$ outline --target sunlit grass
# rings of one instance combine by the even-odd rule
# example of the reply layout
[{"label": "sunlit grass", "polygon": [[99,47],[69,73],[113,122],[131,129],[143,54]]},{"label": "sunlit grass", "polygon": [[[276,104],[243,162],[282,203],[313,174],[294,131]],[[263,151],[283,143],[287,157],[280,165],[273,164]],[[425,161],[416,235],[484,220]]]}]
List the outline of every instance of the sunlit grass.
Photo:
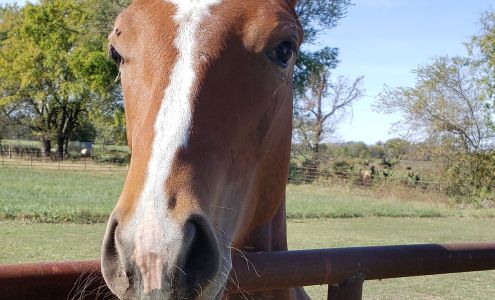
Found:
[{"label": "sunlit grass", "polygon": [[[93,223],[105,222],[115,203],[120,194],[125,178],[125,172],[90,172],[32,169],[0,168],[0,220],[26,220],[38,222]],[[384,195],[371,191],[335,186],[297,185],[288,185],[287,190],[287,215],[289,219],[326,218],[405,217],[421,217],[425,218],[450,216],[488,218],[495,217],[495,209],[460,209],[443,202],[428,201],[420,197],[415,201],[413,196],[409,196],[410,200],[402,200],[396,196]]]},{"label": "sunlit grass", "polygon": [[[304,249],[357,246],[427,243],[466,242],[495,240],[495,219],[481,219],[452,217],[438,218],[382,218],[334,219],[318,219],[292,220],[288,221],[289,245],[290,249]],[[41,224],[4,221],[0,223],[0,263],[9,263],[93,259],[99,259],[100,247],[106,224],[79,225],[75,224]],[[476,299],[491,299],[495,292],[495,271],[467,273],[407,278],[366,282],[364,286],[364,299]],[[316,286],[305,288],[315,300],[326,299],[327,286]]]},{"label": "sunlit grass", "polygon": [[[447,202],[430,200],[420,191],[410,190],[401,190],[397,189],[396,193],[361,189],[336,186],[298,185],[287,185],[287,214],[289,218],[347,218],[370,217],[419,217],[424,218],[452,216],[490,218],[495,216],[495,209],[459,209]],[[400,193],[410,193],[402,198]]]},{"label": "sunlit grass", "polygon": [[[458,209],[434,195],[422,194],[413,190],[367,190],[337,186],[289,185],[287,189],[287,205],[289,241],[290,248],[297,249],[339,247],[394,244],[435,243],[495,240],[495,209]],[[0,259],[0,263],[9,263],[90,259],[98,259],[105,226],[105,222],[119,195],[125,178],[125,172],[109,173],[0,168],[0,220]],[[364,299],[490,299],[495,293],[495,271],[409,278],[392,280],[365,282]],[[325,299],[327,287],[307,287],[312,299]],[[74,224],[70,223],[96,223],[92,224]]]},{"label": "sunlit grass", "polygon": [[0,219],[7,220],[27,220],[41,222],[63,222],[86,223],[105,222],[114,205],[121,190],[125,177],[123,173],[92,173],[68,171],[3,168],[0,172]]},{"label": "sunlit grass", "polygon": [[[289,244],[292,249],[308,249],[317,248],[404,244],[470,242],[495,241],[495,219],[482,219],[451,217],[443,218],[376,218],[309,220],[291,220],[288,224]],[[404,278],[378,281],[365,282],[363,299],[395,300],[400,299],[447,299],[451,300],[472,299],[482,299],[491,300],[495,294],[495,271]],[[314,299],[326,299],[327,286],[314,286],[305,288]]]}]

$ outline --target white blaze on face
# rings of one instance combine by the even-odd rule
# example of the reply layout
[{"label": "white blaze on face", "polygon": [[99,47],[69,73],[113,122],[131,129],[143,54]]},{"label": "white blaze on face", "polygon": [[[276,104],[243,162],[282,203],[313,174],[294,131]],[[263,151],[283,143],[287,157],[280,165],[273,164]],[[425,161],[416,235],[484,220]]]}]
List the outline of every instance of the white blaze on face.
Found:
[{"label": "white blaze on face", "polygon": [[165,89],[161,106],[156,118],[154,129],[154,139],[143,190],[139,198],[133,220],[126,235],[135,245],[134,256],[143,276],[144,293],[148,293],[152,290],[161,288],[161,277],[163,269],[172,271],[182,246],[183,234],[180,226],[169,217],[168,206],[169,197],[164,189],[165,183],[169,175],[175,155],[180,148],[187,146],[188,134],[192,118],[191,107],[191,97],[196,78],[194,62],[198,29],[201,23],[209,14],[209,8],[214,5],[219,4],[222,0],[168,0],[175,5],[177,10],[174,18],[178,27],[175,43],[178,52],[178,56],[170,75],[169,85]]}]

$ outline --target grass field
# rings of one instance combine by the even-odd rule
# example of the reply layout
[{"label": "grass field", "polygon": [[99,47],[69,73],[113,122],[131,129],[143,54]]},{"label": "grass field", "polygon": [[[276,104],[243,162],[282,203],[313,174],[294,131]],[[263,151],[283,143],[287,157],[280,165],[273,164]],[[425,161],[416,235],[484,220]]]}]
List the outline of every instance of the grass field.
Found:
[{"label": "grass field", "polygon": [[[456,217],[434,218],[383,218],[332,219],[320,220],[315,219],[291,220],[288,225],[290,249],[299,249],[417,243],[436,243],[478,241],[490,241],[495,239],[495,219],[460,218]],[[39,224],[5,221],[0,223],[0,263],[7,263],[83,259],[97,259],[105,224],[78,225],[74,224]],[[364,299],[492,299],[495,294],[495,271],[408,278],[366,282]],[[326,286],[307,287],[312,299],[326,299]]]},{"label": "grass field", "polygon": [[[119,195],[125,179],[125,172],[83,172],[52,170],[38,170],[11,168],[0,168],[0,220],[26,220],[40,222],[96,223],[105,222]],[[287,189],[287,214],[290,219],[315,218],[345,218],[368,217],[441,217],[454,216],[463,217],[470,216],[486,218],[495,217],[495,209],[458,209],[446,203],[441,202],[401,200],[392,196],[378,199],[373,194],[360,190],[349,190],[339,187],[303,186],[289,185]]]},{"label": "grass field", "polygon": [[105,222],[119,195],[125,178],[125,173],[100,173],[72,172],[53,170],[37,170],[10,168],[0,169],[0,219],[28,220],[42,222],[67,222],[84,223]]},{"label": "grass field", "polygon": [[[379,198],[375,192],[337,187],[305,186],[289,185],[287,189],[287,212],[289,219],[289,245],[293,249],[339,247],[394,244],[435,243],[495,240],[495,209],[459,209],[447,201],[427,201],[428,197],[424,195],[402,197],[401,193],[390,192]],[[106,173],[0,168],[0,263],[10,263],[98,258],[106,219],[120,193],[126,175],[121,172]],[[495,294],[495,271],[368,282],[365,286],[365,299],[492,299]],[[312,299],[325,299],[327,287],[307,287]]]}]

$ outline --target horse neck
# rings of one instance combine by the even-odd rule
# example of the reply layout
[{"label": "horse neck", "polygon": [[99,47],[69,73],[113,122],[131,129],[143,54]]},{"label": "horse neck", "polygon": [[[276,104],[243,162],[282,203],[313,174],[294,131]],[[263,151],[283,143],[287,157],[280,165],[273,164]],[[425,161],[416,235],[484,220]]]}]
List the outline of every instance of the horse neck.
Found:
[{"label": "horse neck", "polygon": [[276,251],[285,251],[288,249],[287,244],[287,230],[286,219],[285,196],[279,208],[273,217],[266,223],[253,229],[248,233],[246,238],[240,248],[242,251],[251,252]]},{"label": "horse neck", "polygon": [[[287,232],[286,217],[285,198],[280,207],[276,213],[267,223],[256,228],[249,233],[247,239],[242,247],[243,251],[250,252],[277,251],[287,251]],[[282,290],[262,291],[261,292],[247,293],[253,299],[282,299],[286,300],[299,299],[310,299],[306,295],[303,290],[295,289],[286,289]],[[245,293],[231,293],[227,291],[223,296],[223,300],[235,300],[246,299]],[[239,253],[233,253],[234,255]]]}]

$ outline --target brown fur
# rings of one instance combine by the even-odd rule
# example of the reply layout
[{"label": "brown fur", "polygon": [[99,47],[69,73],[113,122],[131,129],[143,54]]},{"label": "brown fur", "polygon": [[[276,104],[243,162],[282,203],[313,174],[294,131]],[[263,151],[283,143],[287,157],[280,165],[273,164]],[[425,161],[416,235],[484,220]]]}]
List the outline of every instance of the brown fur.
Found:
[{"label": "brown fur", "polygon": [[[181,225],[193,214],[205,215],[214,227],[219,227],[228,219],[233,229],[232,246],[243,251],[274,251],[287,250],[285,211],[285,189],[288,167],[291,136],[292,101],[292,66],[284,71],[266,56],[266,52],[289,38],[300,44],[302,39],[300,26],[294,12],[295,0],[255,0],[249,1],[223,0],[220,5],[212,7],[211,16],[201,28],[197,59],[198,81],[193,94],[193,119],[187,146],[176,153],[170,176],[164,184],[170,199],[171,216]],[[162,0],[137,0],[116,20],[114,32],[109,36],[110,42],[125,60],[122,66],[122,86],[124,91],[128,139],[132,154],[129,172],[121,196],[112,215],[123,227],[131,216],[143,187],[154,134],[154,123],[172,67],[178,55],[173,43],[177,28],[172,18],[176,8]],[[303,291],[286,290],[254,294],[254,299],[290,299],[307,297]],[[227,292],[223,298],[236,299],[241,296]]]}]

